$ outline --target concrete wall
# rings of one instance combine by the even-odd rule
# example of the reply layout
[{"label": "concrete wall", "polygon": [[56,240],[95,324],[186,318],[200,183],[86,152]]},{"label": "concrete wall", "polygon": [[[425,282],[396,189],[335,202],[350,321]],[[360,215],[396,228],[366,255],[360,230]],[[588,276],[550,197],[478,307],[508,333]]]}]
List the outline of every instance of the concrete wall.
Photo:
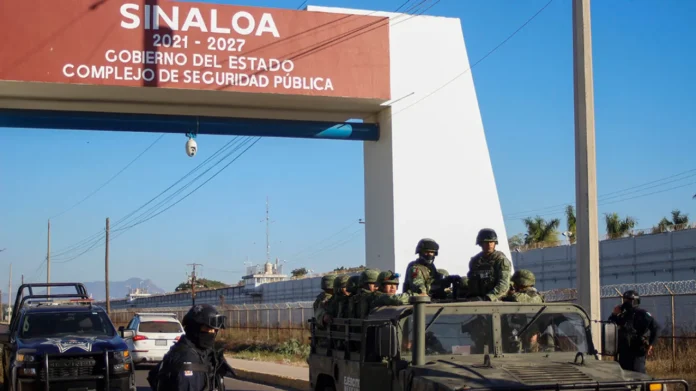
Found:
[{"label": "concrete wall", "polygon": [[[679,231],[611,240],[600,241],[600,280],[602,285],[645,283],[656,281],[670,281],[696,279],[696,229]],[[531,250],[523,252],[513,252],[512,260],[516,269],[528,269],[536,274],[536,286],[540,291],[576,287],[576,258],[575,245]]]}]

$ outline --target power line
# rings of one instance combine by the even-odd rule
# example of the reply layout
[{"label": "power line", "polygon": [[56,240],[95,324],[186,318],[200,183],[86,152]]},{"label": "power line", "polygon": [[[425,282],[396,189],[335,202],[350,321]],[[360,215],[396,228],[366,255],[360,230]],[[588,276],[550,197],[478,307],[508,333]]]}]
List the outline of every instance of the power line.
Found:
[{"label": "power line", "polygon": [[[141,210],[188,177],[212,160],[227,149],[240,138],[240,136],[236,136],[224,145],[209,157],[188,172],[167,188],[138,208],[114,223],[113,226],[117,226],[139,211]],[[90,246],[92,242],[99,241],[104,238],[105,234],[102,229],[94,234],[62,250],[51,255],[59,257],[68,253],[73,252],[81,247]]]},{"label": "power line", "polygon": [[[626,188],[603,194],[598,197],[598,199],[603,200],[612,199],[641,192],[642,191],[662,186],[668,184],[681,181],[681,180],[696,176],[696,168],[695,168],[662,178]],[[564,208],[568,205],[574,205],[574,201],[553,205],[551,206],[507,214],[506,219],[513,219],[537,212],[550,212],[559,210],[559,208]],[[682,177],[680,178],[665,182],[664,181],[678,177]],[[648,185],[654,185],[652,186],[644,187]],[[683,176],[686,174],[691,174],[689,175]]]},{"label": "power line", "polygon": [[364,227],[360,227],[359,229],[355,231],[348,235],[347,239],[340,242],[331,244],[307,256],[300,259],[301,260],[306,260],[313,259],[317,255],[329,251],[334,250],[348,243],[354,239],[354,237],[364,229]]},{"label": "power line", "polygon": [[333,238],[350,228],[355,226],[355,220],[338,231],[316,243],[313,244],[305,248],[289,257],[290,262],[292,262],[292,259],[308,250],[325,242],[328,240]]},{"label": "power line", "polygon": [[467,69],[459,74],[441,86],[416,101],[393,114],[392,116],[402,112],[417,104],[418,104],[427,99],[452,83],[472,70],[476,66],[487,58],[501,47],[525,27],[549,6],[554,0],[551,0],[543,6],[539,10],[517,29],[505,39]]},{"label": "power line", "polygon": [[[112,232],[118,231],[109,241],[109,243],[129,230],[160,215],[178,204],[190,196],[222,172],[243,155],[263,137],[256,137],[256,140],[237,156],[229,162],[209,178],[200,185],[175,202],[157,213],[123,228],[113,231]],[[95,241],[91,246],[81,253],[67,260],[58,263],[66,263],[76,259],[95,248],[102,241]],[[217,165],[221,162],[219,162],[214,165]]]},{"label": "power line", "polygon": [[73,209],[90,198],[98,192],[116,178],[141,157],[163,138],[165,134],[162,134],[152,143],[146,148],[138,155],[119,171],[108,180],[80,201],[73,205],[67,209],[49,218],[50,219],[54,219],[64,214]]},{"label": "power line", "polygon": [[[652,195],[658,194],[682,188],[689,186],[696,185],[696,181],[688,183],[653,192],[644,194],[637,195],[632,197],[616,200],[609,202],[599,202],[599,206],[603,206],[620,202],[623,202]],[[545,216],[558,215],[560,212],[552,212],[550,213],[540,214],[536,216],[542,217]],[[512,218],[507,218],[504,220],[512,220]]]}]

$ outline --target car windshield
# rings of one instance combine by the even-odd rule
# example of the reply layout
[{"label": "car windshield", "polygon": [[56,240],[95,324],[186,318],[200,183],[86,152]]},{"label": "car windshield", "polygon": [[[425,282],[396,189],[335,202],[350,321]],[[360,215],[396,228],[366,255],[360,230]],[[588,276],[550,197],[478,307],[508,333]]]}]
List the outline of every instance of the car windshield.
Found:
[{"label": "car windshield", "polygon": [[[431,307],[427,309],[425,323],[427,328],[425,341],[426,355],[462,355],[491,353],[495,350],[492,330],[492,316],[485,314],[471,314],[461,313],[461,309],[454,307]],[[413,344],[413,322],[412,315],[402,319],[403,334],[409,337],[402,339],[402,353],[410,355]]]},{"label": "car windshield", "polygon": [[501,328],[503,351],[505,353],[567,352],[585,352],[589,351],[584,319],[578,313],[549,313],[544,310],[538,313],[518,314],[501,314]]},{"label": "car windshield", "polygon": [[147,321],[140,323],[138,332],[153,333],[179,333],[183,332],[182,328],[180,324],[176,322],[166,321]]},{"label": "car windshield", "polygon": [[114,329],[106,314],[102,312],[90,311],[74,311],[70,312],[43,312],[29,313],[25,315],[21,327],[20,338],[28,339],[33,338],[47,338],[70,335],[73,336],[99,336],[112,337],[116,334]]}]

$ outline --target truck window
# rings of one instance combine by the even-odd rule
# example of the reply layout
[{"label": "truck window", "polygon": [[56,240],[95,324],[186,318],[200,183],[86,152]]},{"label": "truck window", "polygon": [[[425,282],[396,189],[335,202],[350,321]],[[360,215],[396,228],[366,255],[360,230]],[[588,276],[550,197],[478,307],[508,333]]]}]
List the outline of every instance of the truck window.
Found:
[{"label": "truck window", "polygon": [[[532,324],[528,324],[536,314],[501,314],[502,341],[504,353],[566,352],[588,352],[587,336],[584,326],[584,320],[579,314],[571,313],[542,313]],[[527,329],[523,328],[528,325]]]},{"label": "truck window", "polygon": [[[490,354],[494,352],[494,342],[492,330],[492,316],[490,315],[460,313],[456,307],[450,307],[443,310],[427,330],[425,338],[426,355],[459,355],[484,354],[486,345]],[[402,346],[402,353],[410,354],[413,342],[413,330],[412,315],[410,315],[401,322],[404,333],[409,338],[404,338]],[[432,321],[438,308],[428,308],[425,322],[427,326]]]},{"label": "truck window", "polygon": [[20,338],[24,339],[37,338],[49,338],[59,336],[71,335],[78,336],[101,336],[112,337],[116,334],[105,313],[99,312],[43,312],[29,313],[25,315],[22,322]]},{"label": "truck window", "polygon": [[179,324],[175,322],[159,321],[148,321],[144,322],[141,322],[138,331],[148,333],[181,333],[183,332],[182,328]]}]

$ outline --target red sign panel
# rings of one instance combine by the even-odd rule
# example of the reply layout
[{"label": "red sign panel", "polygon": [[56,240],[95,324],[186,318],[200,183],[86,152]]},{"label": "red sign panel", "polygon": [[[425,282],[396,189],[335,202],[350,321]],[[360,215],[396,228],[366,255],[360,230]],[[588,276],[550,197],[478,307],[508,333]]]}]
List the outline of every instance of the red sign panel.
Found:
[{"label": "red sign panel", "polygon": [[359,98],[390,100],[389,26],[387,18],[380,17],[160,0],[11,0],[0,3],[0,80],[122,86],[136,86]]}]

